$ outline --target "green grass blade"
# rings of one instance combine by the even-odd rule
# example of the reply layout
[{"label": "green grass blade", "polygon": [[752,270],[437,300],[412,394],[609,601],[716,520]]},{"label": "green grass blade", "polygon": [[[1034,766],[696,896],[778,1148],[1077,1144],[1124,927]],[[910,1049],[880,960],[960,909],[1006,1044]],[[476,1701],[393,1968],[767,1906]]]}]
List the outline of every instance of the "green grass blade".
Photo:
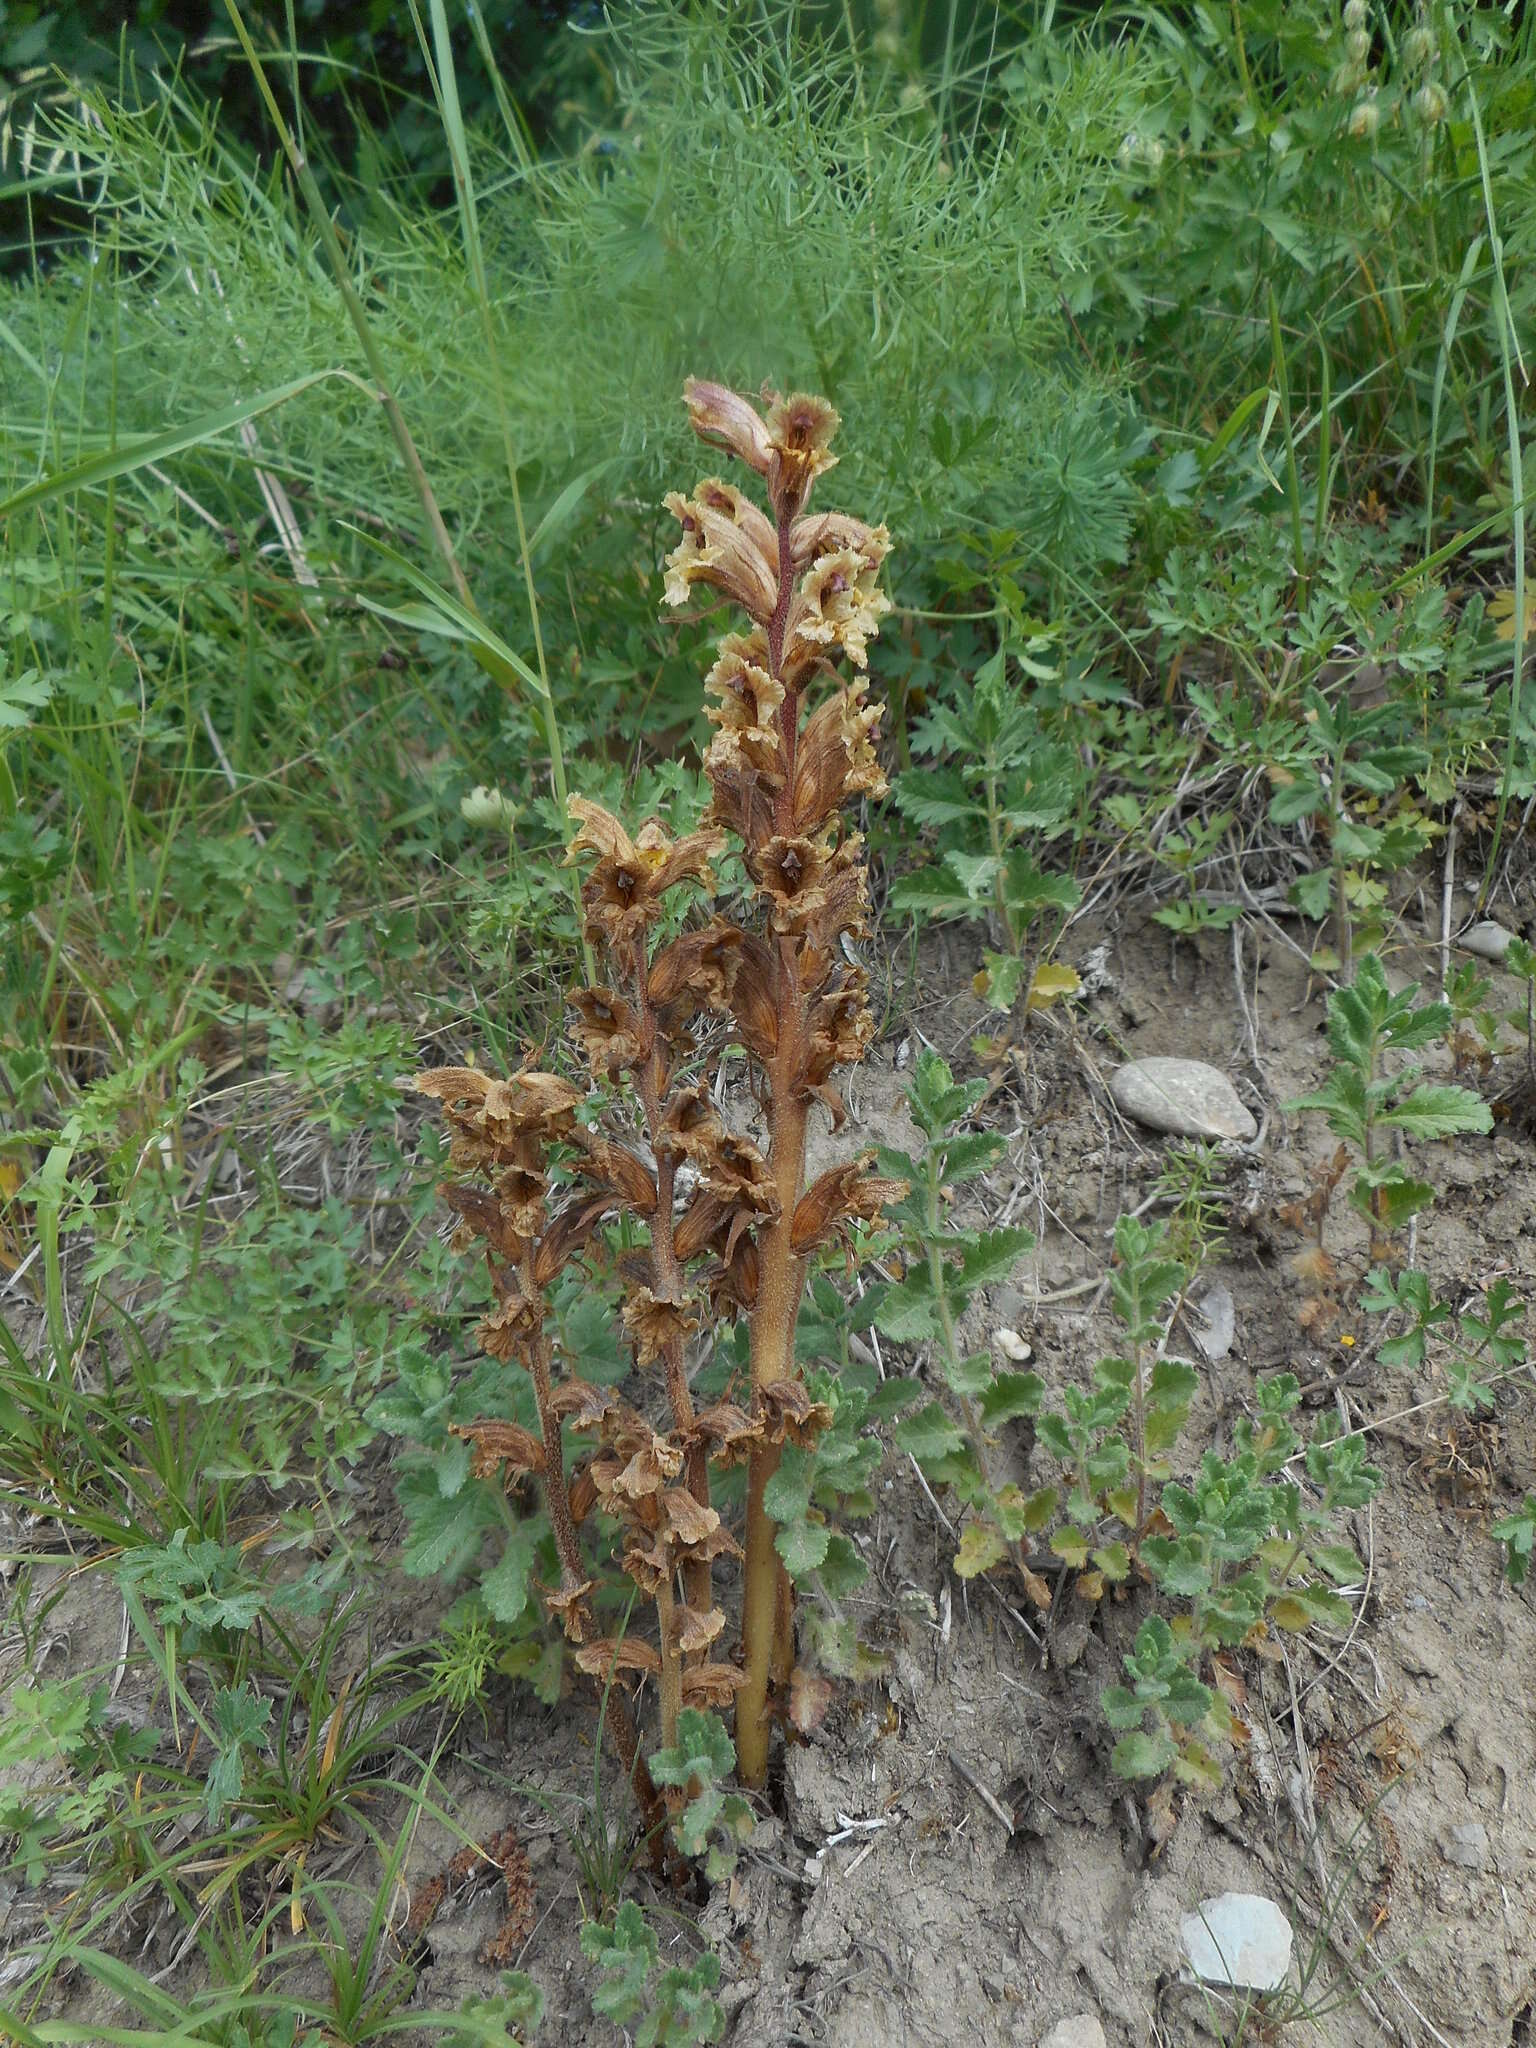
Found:
[{"label": "green grass blade", "polygon": [[342,368],[328,368],[265,391],[250,399],[225,406],[158,434],[135,436],[66,469],[40,478],[0,502],[0,518],[8,517],[27,507],[125,476],[209,441],[329,380],[340,379],[374,399],[377,395],[361,378]]}]

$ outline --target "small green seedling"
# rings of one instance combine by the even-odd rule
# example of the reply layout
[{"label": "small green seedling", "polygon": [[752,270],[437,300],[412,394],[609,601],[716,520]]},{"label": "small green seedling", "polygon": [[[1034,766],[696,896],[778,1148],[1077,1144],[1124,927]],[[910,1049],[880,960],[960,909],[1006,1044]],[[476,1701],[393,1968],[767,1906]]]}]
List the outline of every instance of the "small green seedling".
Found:
[{"label": "small green seedling", "polygon": [[679,1847],[689,1860],[705,1856],[705,1874],[712,1883],[725,1878],[735,1866],[735,1846],[752,1832],[752,1812],[746,1798],[721,1788],[736,1765],[736,1749],[720,1718],[712,1713],[686,1707],[679,1715],[677,1744],[653,1754],[648,1760],[653,1782],[660,1788],[674,1788],[686,1795],[686,1801],[673,1816],[672,1828]]},{"label": "small green seedling", "polygon": [[1298,879],[1291,898],[1310,918],[1334,917],[1336,948],[1314,953],[1314,965],[1350,977],[1357,940],[1375,944],[1384,936],[1385,875],[1405,866],[1422,852],[1431,834],[1424,818],[1412,809],[1377,823],[1366,813],[1394,797],[1406,778],[1426,769],[1429,757],[1423,748],[1400,739],[1404,715],[1394,702],[1355,713],[1346,699],[1332,703],[1316,687],[1304,692],[1305,717],[1296,735],[1297,751],[1283,768],[1270,771],[1278,784],[1269,805],[1275,823],[1293,825],[1310,818],[1326,833],[1331,862]]},{"label": "small green seedling", "polygon": [[689,2048],[689,2044],[718,2041],[724,2027],[724,2012],[713,1994],[719,1982],[719,1960],[712,1951],[706,1951],[689,1967],[659,1968],[659,1943],[638,1905],[632,1899],[621,1904],[611,1928],[589,1920],[581,1930],[581,1947],[586,1958],[597,1966],[598,1981],[591,1998],[594,2008],[618,2026],[630,2031],[637,2048]]},{"label": "small green seedling", "polygon": [[1398,1157],[1385,1151],[1384,1140],[1393,1132],[1416,1138],[1442,1139],[1466,1132],[1487,1133],[1492,1127],[1491,1111],[1478,1096],[1458,1085],[1419,1084],[1419,1067],[1383,1071],[1387,1053],[1417,1051],[1443,1037],[1453,1015],[1448,1003],[1416,1004],[1417,986],[1392,993],[1379,958],[1367,954],[1354,983],[1336,990],[1329,999],[1327,1033],[1335,1064],[1322,1087],[1285,1105],[1288,1111],[1311,1109],[1324,1112],[1329,1129],[1359,1155],[1349,1201],[1370,1224],[1372,1256],[1389,1257],[1394,1235],[1435,1199],[1433,1185],[1412,1175]]},{"label": "small green seedling", "polygon": [[956,706],[938,705],[913,728],[912,750],[947,765],[906,772],[891,785],[895,802],[912,824],[937,829],[937,856],[932,864],[897,881],[890,898],[894,906],[934,919],[989,922],[1006,950],[986,951],[976,987],[995,1010],[1010,1010],[1026,989],[1028,1009],[1038,1009],[1078,989],[1076,972],[1043,961],[1031,973],[1023,953],[1030,931],[1042,914],[1053,911],[1063,916],[1077,906],[1081,893],[1070,877],[1043,872],[1023,841],[1046,841],[1066,828],[1078,805],[1082,768],[1072,747],[1043,739],[1029,699],[1008,678],[1009,651],[1005,643],[979,670],[970,693]]},{"label": "small green seedling", "polygon": [[914,1457],[930,1483],[949,1485],[972,1517],[963,1529],[955,1569],[970,1578],[1011,1555],[1039,1594],[1039,1583],[1027,1570],[1019,1547],[1032,1523],[1018,1486],[997,1484],[991,1472],[995,1432],[1007,1421],[1036,1412],[1044,1389],[1038,1375],[997,1368],[989,1351],[963,1352],[958,1326],[977,1291],[1006,1280],[1035,1239],[1029,1231],[1015,1227],[983,1231],[958,1227],[946,1212],[954,1191],[994,1166],[1007,1148],[1001,1135],[964,1128],[988,1085],[982,1079],[959,1084],[940,1054],[925,1048],[907,1093],[909,1110],[926,1143],[919,1157],[883,1152],[880,1170],[906,1180],[909,1192],[890,1212],[910,1261],[903,1279],[871,1292],[865,1314],[882,1333],[898,1343],[934,1346],[949,1400],[933,1400],[896,1425],[895,1442]]},{"label": "small green seedling", "polygon": [[1449,1303],[1433,1295],[1426,1275],[1414,1269],[1394,1275],[1379,1267],[1369,1274],[1362,1306],[1371,1313],[1399,1313],[1407,1319],[1407,1329],[1378,1346],[1378,1356],[1389,1366],[1419,1372],[1431,1361],[1446,1379],[1450,1404],[1465,1414],[1494,1406],[1494,1382],[1526,1363],[1527,1347],[1520,1330],[1528,1307],[1505,1278],[1495,1281],[1484,1293],[1481,1312],[1454,1311]]},{"label": "small green seedling", "polygon": [[1226,930],[1244,914],[1240,904],[1212,902],[1197,887],[1198,875],[1218,856],[1234,820],[1232,812],[1222,810],[1209,819],[1188,819],[1180,829],[1164,837],[1154,850],[1160,863],[1172,870],[1185,885],[1185,895],[1179,900],[1154,912],[1153,919],[1179,937],[1192,938],[1207,930]]}]

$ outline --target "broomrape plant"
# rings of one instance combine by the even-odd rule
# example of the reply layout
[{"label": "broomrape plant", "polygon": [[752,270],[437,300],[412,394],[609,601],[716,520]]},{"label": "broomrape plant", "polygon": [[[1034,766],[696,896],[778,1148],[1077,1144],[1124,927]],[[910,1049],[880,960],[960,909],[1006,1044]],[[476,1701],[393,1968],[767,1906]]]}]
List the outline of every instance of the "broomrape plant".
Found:
[{"label": "broomrape plant", "polygon": [[[806,511],[814,482],[834,465],[835,411],[818,397],[770,398],[763,412],[720,385],[689,380],[684,393],[694,431],[763,480],[769,508],[717,477],[666,499],[683,532],[665,567],[668,603],[723,597],[747,615],[748,630],[726,634],[707,680],[715,733],[704,762],[713,797],[700,829],[674,842],[654,817],[634,835],[598,804],[572,798],[586,937],[603,964],[603,979],[575,993],[573,1031],[591,1072],[586,1086],[527,1068],[503,1080],[466,1067],[425,1072],[415,1084],[443,1104],[459,1179],[444,1189],[467,1245],[482,1242],[497,1301],[478,1329],[484,1349],[529,1374],[538,1430],[492,1419],[463,1426],[479,1473],[537,1474],[547,1503],[560,1580],[544,1594],[586,1672],[607,1682],[607,1723],[651,1819],[666,1815],[689,1854],[712,1820],[744,1824],[743,1801],[698,1804],[701,1773],[689,1758],[708,1755],[710,1782],[734,1761],[748,1786],[765,1782],[772,1716],[786,1710],[795,1663],[794,1595],[765,1498],[786,1445],[811,1450],[834,1418],[797,1370],[793,1336],[810,1261],[905,1190],[871,1171],[872,1154],[835,1166],[805,1187],[806,1120],[816,1099],[842,1124],[834,1070],[862,1058],[874,1033],[864,974],[846,944],[866,931],[867,879],[861,839],[843,819],[854,800],[884,793],[864,675],[839,680],[841,659],[859,672],[888,601],[877,584],[888,534],[849,515]],[[604,1226],[616,1216],[638,1220],[647,1241],[618,1257],[623,1327],[638,1369],[664,1387],[666,1417],[571,1374],[552,1335],[550,1288],[573,1261],[598,1262]],[[656,1641],[600,1634],[579,1530],[599,1506],[619,1529],[618,1562],[656,1612]],[[711,1656],[727,1622],[715,1599],[714,1564],[744,1554],[711,1502],[711,1472],[747,1466],[741,1663]],[[746,1318],[751,1382],[737,1399],[695,1404],[685,1354],[701,1327]],[[720,1050],[743,1046],[752,1065],[760,1138],[728,1129],[714,1100]],[[634,1720],[617,1674],[651,1676],[660,1696],[661,1748],[648,1771],[639,1761]],[[750,886],[742,923],[714,910],[716,858],[738,852]],[[735,1741],[706,1739],[702,1715],[735,1700]],[[568,1472],[561,1434],[565,1424],[593,1448]],[[727,1029],[695,1037],[699,1019],[728,1019]]]}]

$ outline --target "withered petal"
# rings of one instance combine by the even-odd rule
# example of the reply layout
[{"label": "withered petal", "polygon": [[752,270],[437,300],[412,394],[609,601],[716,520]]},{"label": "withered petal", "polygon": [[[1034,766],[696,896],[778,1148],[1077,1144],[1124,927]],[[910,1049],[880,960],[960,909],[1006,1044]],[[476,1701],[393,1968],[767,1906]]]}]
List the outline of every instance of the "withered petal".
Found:
[{"label": "withered petal", "polygon": [[605,1638],[577,1649],[575,1661],[582,1671],[609,1681],[620,1671],[632,1671],[653,1676],[659,1675],[661,1666],[659,1652],[652,1646],[634,1638],[626,1637],[621,1639]]},{"label": "withered petal", "polygon": [[515,1423],[493,1419],[482,1419],[469,1424],[449,1424],[449,1434],[467,1441],[472,1445],[471,1475],[478,1478],[489,1477],[503,1467],[515,1474],[527,1472],[542,1473],[546,1468],[545,1447],[536,1435]]},{"label": "withered petal", "polygon": [[791,1245],[795,1254],[807,1254],[845,1234],[846,1226],[854,1221],[870,1223],[877,1221],[888,1203],[898,1200],[907,1192],[907,1182],[878,1176],[869,1171],[875,1156],[871,1153],[833,1167],[819,1177],[798,1203],[792,1220]]},{"label": "withered petal", "polygon": [[682,1699],[684,1704],[708,1707],[728,1705],[747,1680],[745,1672],[733,1665],[710,1663],[685,1669],[682,1674]]}]

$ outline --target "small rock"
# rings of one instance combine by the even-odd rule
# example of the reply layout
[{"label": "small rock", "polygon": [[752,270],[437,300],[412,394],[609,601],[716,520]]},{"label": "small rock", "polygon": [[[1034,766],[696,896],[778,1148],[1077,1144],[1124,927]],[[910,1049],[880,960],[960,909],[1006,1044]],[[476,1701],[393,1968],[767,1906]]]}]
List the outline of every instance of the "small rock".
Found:
[{"label": "small rock", "polygon": [[1489,1848],[1489,1839],[1486,1827],[1482,1823],[1470,1822],[1451,1826],[1442,1836],[1440,1842],[1441,1853],[1448,1862],[1467,1869],[1480,1870],[1486,1865]]},{"label": "small rock", "polygon": [[1040,2048],[1106,2048],[1106,2038],[1100,2021],[1092,2014],[1081,2014],[1060,2020],[1041,2041]]},{"label": "small rock", "polygon": [[1152,1129],[1177,1135],[1210,1139],[1251,1140],[1258,1126],[1226,1076],[1203,1062],[1171,1057],[1151,1057],[1133,1061],[1117,1070],[1110,1082],[1110,1094],[1123,1112]]},{"label": "small rock", "polygon": [[1497,962],[1504,959],[1512,942],[1513,934],[1492,920],[1484,920],[1474,925],[1462,935],[1458,943],[1462,949],[1490,962]]},{"label": "small rock", "polygon": [[1231,1350],[1235,1335],[1235,1306],[1231,1292],[1223,1282],[1212,1281],[1198,1299],[1189,1303],[1194,1312],[1191,1326],[1198,1347],[1209,1362],[1219,1362]]},{"label": "small rock", "polygon": [[1230,1892],[1202,1901],[1197,1910],[1183,1917],[1180,1932],[1188,1963],[1197,1976],[1209,1983],[1262,1992],[1282,1989],[1290,1967],[1293,1929],[1279,1908],[1266,1897]]},{"label": "small rock", "polygon": [[1022,1364],[1029,1361],[1032,1356],[1032,1348],[1017,1330],[1004,1325],[993,1332],[993,1340],[1000,1353],[1010,1362]]}]

